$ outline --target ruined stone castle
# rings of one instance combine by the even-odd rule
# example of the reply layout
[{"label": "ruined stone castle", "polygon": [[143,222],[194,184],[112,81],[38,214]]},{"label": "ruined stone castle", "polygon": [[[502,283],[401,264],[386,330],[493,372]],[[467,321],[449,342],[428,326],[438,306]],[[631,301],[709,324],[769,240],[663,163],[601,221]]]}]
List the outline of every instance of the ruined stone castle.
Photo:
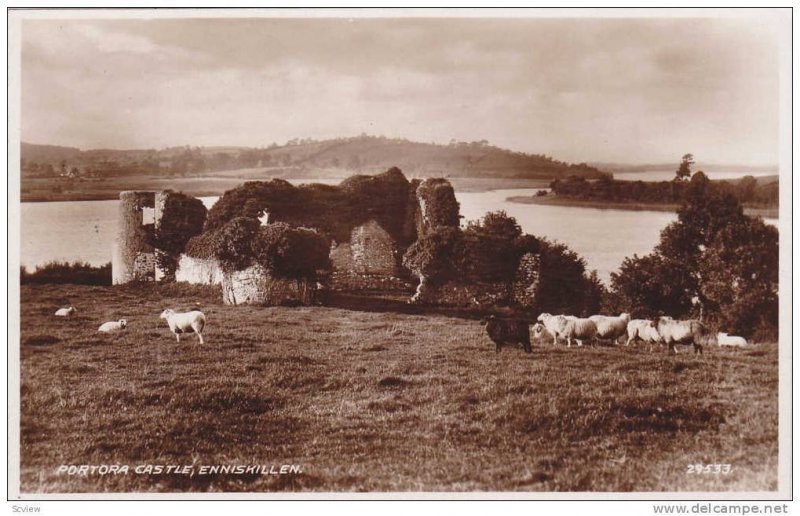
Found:
[{"label": "ruined stone castle", "polygon": [[[419,280],[401,266],[403,254],[414,241],[434,228],[442,225],[459,226],[460,218],[454,192],[448,181],[440,178],[408,181],[398,168],[375,176],[352,176],[337,186],[317,185],[293,186],[282,180],[247,183],[225,193],[211,210],[206,211],[199,200],[171,192],[122,192],[120,196],[119,229],[112,262],[113,283],[117,284],[135,281],[171,281],[222,285],[224,303],[268,305],[292,303],[309,304],[318,298],[319,291],[392,291],[413,294]],[[239,270],[227,269],[209,253],[197,252],[195,243],[237,216],[257,219],[262,225],[283,222],[298,227],[312,228],[329,238],[331,270],[315,281],[277,277],[260,265],[252,265]],[[471,284],[455,281],[429,286],[420,300],[428,303],[469,306],[508,303],[531,306],[538,286],[539,260],[537,255],[527,253],[520,261],[514,281],[494,284]]]}]

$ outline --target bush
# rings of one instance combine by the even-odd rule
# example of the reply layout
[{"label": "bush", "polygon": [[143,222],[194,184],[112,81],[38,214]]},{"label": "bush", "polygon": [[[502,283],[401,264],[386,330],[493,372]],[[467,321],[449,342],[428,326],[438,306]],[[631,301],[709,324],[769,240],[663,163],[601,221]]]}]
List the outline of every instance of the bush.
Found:
[{"label": "bush", "polygon": [[[540,278],[535,300],[535,311],[580,316],[586,316],[599,313],[605,293],[605,289],[594,271],[587,273],[585,260],[565,245],[560,243],[551,242],[545,239],[538,239],[538,250],[540,257]],[[533,247],[533,242],[528,239],[527,246]]]},{"label": "bush", "polygon": [[63,284],[102,285],[112,285],[112,279],[111,262],[96,267],[84,262],[60,262],[55,261],[36,267],[35,272],[28,272],[25,267],[21,267],[20,276],[20,284]]},{"label": "bush", "polygon": [[295,228],[283,223],[276,223],[260,228],[257,237],[253,240],[252,247],[255,261],[278,276],[297,278],[316,278],[318,271],[331,269],[331,263],[329,258],[330,246],[329,241],[317,232],[306,228]]},{"label": "bush", "polygon": [[295,187],[285,181],[276,179],[268,182],[250,182],[226,192],[212,208],[209,213],[206,231],[220,228],[235,218],[242,217],[257,219],[267,212],[271,223],[284,222],[296,227],[305,227],[319,230],[339,242],[349,241],[352,229],[374,218],[403,248],[417,238],[412,224],[405,224],[412,213],[408,210],[411,192],[411,185],[399,169],[393,168],[383,173],[373,176],[352,176],[344,180],[339,186],[312,184]]},{"label": "bush", "polygon": [[463,234],[459,228],[442,226],[436,228],[419,239],[409,247],[403,258],[403,266],[410,270],[417,275],[425,278],[433,282],[441,282],[462,277],[466,258],[466,251]]},{"label": "bush", "polygon": [[254,256],[252,245],[259,231],[259,220],[245,217],[237,217],[230,221],[217,231],[215,237],[212,241],[212,247],[214,255],[221,263],[224,269],[231,270],[242,270],[253,264]]},{"label": "bush", "polygon": [[513,280],[521,257],[524,252],[519,252],[518,241],[522,236],[522,230],[514,218],[509,216],[503,211],[487,213],[480,221],[473,221],[469,222],[464,232],[468,258],[466,262],[465,278],[473,281],[492,282],[507,282]]},{"label": "bush", "polygon": [[169,192],[159,224],[158,233],[152,245],[165,252],[156,254],[160,269],[165,271],[166,275],[174,277],[179,255],[184,251],[189,240],[203,231],[208,211],[201,200],[179,193]]},{"label": "bush", "polygon": [[489,213],[479,221],[470,222],[464,231],[451,227],[439,227],[413,244],[404,256],[403,264],[416,274],[434,282],[456,280],[472,283],[488,282],[507,283],[514,280],[520,259],[526,253],[540,254],[540,277],[533,311],[585,315],[598,313],[606,292],[596,273],[587,274],[585,261],[563,244],[552,243],[547,240],[524,234],[514,218],[502,211]]},{"label": "bush", "polygon": [[246,217],[237,217],[227,223],[219,229],[207,231],[191,240],[187,246],[187,251],[191,256],[217,259],[224,270],[241,270],[257,263],[275,275],[293,277],[315,278],[318,271],[330,269],[331,265],[329,257],[330,241],[315,230],[293,227],[286,223],[277,223],[261,226],[258,220]]},{"label": "bush", "polygon": [[169,192],[159,225],[158,236],[155,247],[176,258],[185,248],[188,241],[193,237],[200,234],[203,230],[208,211],[200,199],[188,196],[181,193]]}]

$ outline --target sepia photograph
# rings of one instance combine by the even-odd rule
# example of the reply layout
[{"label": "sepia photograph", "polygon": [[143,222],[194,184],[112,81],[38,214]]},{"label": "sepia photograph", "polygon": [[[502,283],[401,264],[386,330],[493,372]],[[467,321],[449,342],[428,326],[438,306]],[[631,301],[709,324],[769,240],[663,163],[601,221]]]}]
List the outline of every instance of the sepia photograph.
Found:
[{"label": "sepia photograph", "polygon": [[653,499],[774,500],[791,498],[791,9],[49,9],[8,9],[9,145],[9,496],[10,500],[206,498],[233,494],[251,499],[416,499]]}]

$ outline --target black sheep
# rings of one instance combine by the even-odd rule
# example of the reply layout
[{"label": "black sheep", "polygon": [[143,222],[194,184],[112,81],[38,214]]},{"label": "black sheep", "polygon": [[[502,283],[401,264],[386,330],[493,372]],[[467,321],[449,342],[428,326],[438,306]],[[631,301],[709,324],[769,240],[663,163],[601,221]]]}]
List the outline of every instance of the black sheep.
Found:
[{"label": "black sheep", "polygon": [[526,321],[517,319],[507,319],[501,320],[492,315],[482,320],[481,323],[486,325],[487,333],[492,341],[496,343],[496,351],[498,354],[503,346],[509,346],[521,344],[527,354],[532,352],[530,338],[529,326]]}]

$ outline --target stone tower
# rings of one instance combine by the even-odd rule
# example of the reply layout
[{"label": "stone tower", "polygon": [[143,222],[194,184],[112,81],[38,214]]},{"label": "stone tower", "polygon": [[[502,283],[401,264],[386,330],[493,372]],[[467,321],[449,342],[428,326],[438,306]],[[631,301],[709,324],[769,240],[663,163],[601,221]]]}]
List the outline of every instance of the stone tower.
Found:
[{"label": "stone tower", "polygon": [[123,191],[120,195],[118,218],[118,231],[113,250],[112,259],[112,284],[122,284],[134,281],[155,281],[156,258],[155,249],[152,244],[154,237],[154,224],[145,224],[145,209],[152,209],[155,220],[155,192]]}]

